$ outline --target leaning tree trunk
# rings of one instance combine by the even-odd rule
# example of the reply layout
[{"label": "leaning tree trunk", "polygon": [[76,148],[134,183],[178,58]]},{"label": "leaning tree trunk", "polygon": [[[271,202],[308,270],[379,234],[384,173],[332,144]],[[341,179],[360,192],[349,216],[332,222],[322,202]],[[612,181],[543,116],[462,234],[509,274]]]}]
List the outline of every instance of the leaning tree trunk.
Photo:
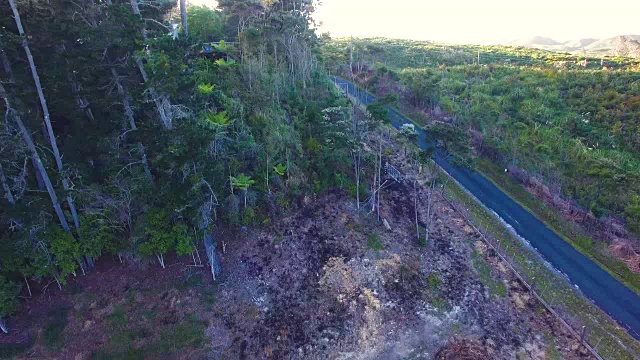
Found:
[{"label": "leaning tree trunk", "polygon": [[[151,97],[154,102],[164,128],[171,131],[173,129],[172,120],[171,105],[168,98],[164,95],[160,96],[153,86],[149,86],[148,91]],[[140,56],[136,54],[134,58],[144,82],[148,83],[148,76],[144,67],[144,65]],[[133,13],[142,19],[137,0],[130,0]],[[142,37],[145,42],[147,39],[147,34],[146,27],[143,26],[141,30]]]},{"label": "leaning tree trunk", "polygon": [[428,197],[427,212],[427,216],[425,230],[425,245],[428,245],[429,239],[429,235],[431,223],[431,212],[433,193],[435,185],[435,181],[433,179],[430,185]]},{"label": "leaning tree trunk", "polygon": [[3,333],[8,334],[9,332],[4,319],[0,318],[0,329]]},{"label": "leaning tree trunk", "polygon": [[0,182],[5,192],[5,197],[6,197],[8,201],[12,206],[15,205],[15,199],[12,193],[10,186],[9,186],[5,175],[3,169],[1,162],[0,165]]},{"label": "leaning tree trunk", "polygon": [[62,161],[57,144],[50,119],[48,107],[42,88],[35,64],[22,24],[19,13],[15,4],[14,0],[8,0],[13,13],[15,22],[19,33],[22,38],[22,45],[29,63],[32,75],[36,88],[43,112],[45,125],[56,163],[59,172],[62,180],[63,187],[67,195],[66,199],[74,221],[75,228],[79,233],[79,218],[72,198],[70,192],[69,182],[65,174]]},{"label": "leaning tree trunk", "polygon": [[181,16],[182,28],[182,32],[185,37],[188,36],[188,28],[187,17],[186,4],[186,0],[180,0],[180,8]]},{"label": "leaning tree trunk", "polygon": [[68,223],[59,203],[56,193],[46,171],[29,132],[22,121],[19,114],[12,108],[6,91],[0,82],[0,95],[4,100],[7,110],[12,114],[29,149],[32,153],[32,157],[37,170],[40,174],[52,202],[55,211],[64,230],[69,233],[71,232]]},{"label": "leaning tree trunk", "polygon": [[82,89],[80,84],[76,79],[74,71],[70,70],[68,77],[71,84],[72,91],[76,98],[76,103],[79,109],[85,112],[89,120],[93,123],[95,123],[95,119],[89,102],[86,98],[81,91]]},{"label": "leaning tree trunk", "polygon": [[216,275],[221,271],[220,264],[219,260],[217,256],[215,241],[212,235],[208,229],[205,229],[204,242],[206,251],[210,266],[210,270],[214,281],[216,280]]},{"label": "leaning tree trunk", "polygon": [[[137,128],[135,121],[133,109],[131,103],[129,99],[129,95],[121,84],[119,76],[115,68],[111,68],[111,72],[113,76],[119,96],[121,97],[125,113],[130,125],[131,130],[135,131]],[[141,160],[144,167],[145,173],[150,184],[154,184],[153,178],[148,162],[146,152],[144,146],[142,142],[138,142],[137,146],[141,156]]]}]

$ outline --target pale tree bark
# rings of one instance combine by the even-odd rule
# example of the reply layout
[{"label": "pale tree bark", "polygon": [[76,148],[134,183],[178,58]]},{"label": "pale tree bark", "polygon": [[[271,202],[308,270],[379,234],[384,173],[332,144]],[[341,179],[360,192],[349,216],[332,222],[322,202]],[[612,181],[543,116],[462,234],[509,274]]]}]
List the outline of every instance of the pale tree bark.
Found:
[{"label": "pale tree bark", "polygon": [[357,150],[352,152],[354,167],[356,187],[356,197],[357,209],[360,209],[360,183],[362,166],[361,165],[361,152],[362,154],[361,148]]},{"label": "pale tree bark", "polygon": [[24,140],[32,154],[32,157],[37,170],[40,174],[52,202],[54,209],[62,227],[66,232],[71,233],[67,220],[64,215],[54,189],[32,139],[30,134],[26,128],[19,115],[11,106],[8,95],[1,83],[0,84],[0,95],[3,99],[6,107],[13,117],[19,128]]},{"label": "pale tree bark", "polygon": [[[217,220],[216,207],[218,205],[218,201],[217,197],[208,181],[203,178],[199,183],[194,186],[193,189],[197,187],[206,186],[209,192],[209,198],[205,203],[201,205],[198,212],[200,216],[198,228],[204,233],[204,241],[205,250],[208,260],[213,280],[215,281],[218,273],[219,275],[221,268],[217,254],[216,243],[211,232],[211,227],[212,219],[211,215],[213,212],[213,221]],[[197,245],[194,249],[198,252]],[[223,243],[223,253],[224,251],[224,241]]]},{"label": "pale tree bark", "polygon": [[382,166],[382,141],[383,140],[379,139],[378,145],[378,150],[376,154],[375,164],[374,171],[374,177],[372,191],[372,196],[370,200],[371,209],[370,213],[376,212],[378,221],[380,221],[380,204],[381,192],[384,188],[387,183],[387,181],[382,182],[381,170]]},{"label": "pale tree bark", "polygon": [[425,245],[428,245],[430,228],[431,222],[431,212],[433,193],[435,186],[435,180],[432,180],[429,189],[428,199],[427,210],[427,215],[425,229]]},{"label": "pale tree bark", "polygon": [[356,188],[357,209],[360,209],[360,185],[362,173],[362,140],[365,134],[366,127],[363,121],[361,121],[360,114],[355,104],[352,104],[351,111],[351,134],[356,147],[351,152],[352,159],[354,168]]},{"label": "pale tree bark", "polygon": [[188,30],[187,15],[186,4],[186,0],[179,0],[180,5],[180,9],[182,26],[182,32],[185,37],[188,36]]},{"label": "pale tree bark", "polygon": [[3,65],[3,67],[5,71],[9,77],[9,83],[15,83],[15,79],[12,71],[11,70],[11,64],[8,57],[6,53],[2,48],[2,44],[0,42],[0,57],[2,61]]},{"label": "pale tree bark", "polygon": [[[173,130],[172,121],[172,117],[171,105],[168,98],[164,95],[160,96],[153,86],[149,86],[148,89],[149,94],[154,102],[164,128],[168,130]],[[148,83],[148,76],[144,67],[144,65],[140,56],[136,54],[134,58],[144,82]],[[137,0],[130,0],[133,13],[141,18],[141,14],[138,5]],[[147,39],[147,31],[145,26],[141,30],[142,37],[145,42]]]},{"label": "pale tree bark", "polygon": [[414,184],[413,182],[414,188],[414,203],[415,217],[415,221],[417,240],[421,239],[420,238],[419,232],[418,215],[418,202],[417,204],[418,198],[417,183],[417,179],[414,179]]},{"label": "pale tree bark", "polygon": [[76,97],[76,103],[79,108],[84,111],[88,118],[91,122],[95,122],[95,118],[91,109],[89,101],[86,98],[81,92],[81,86],[75,77],[75,73],[71,70],[68,76],[71,83],[72,91]]},{"label": "pale tree bark", "polygon": [[[378,178],[379,183],[381,182],[382,162],[382,140],[381,138],[379,143],[378,160]],[[382,185],[384,185],[384,182],[377,191],[377,218],[379,222],[380,220],[380,208]]]},{"label": "pale tree bark", "polygon": [[[125,115],[129,121],[130,129],[134,131],[138,129],[135,122],[134,113],[131,104],[129,95],[124,88],[121,83],[120,78],[115,68],[111,68],[111,72],[113,76],[117,91],[122,100],[124,109]],[[152,174],[150,170],[144,145],[140,142],[138,142],[137,146],[140,153],[142,164],[143,164],[145,173],[149,182],[152,184],[154,183]]]},{"label": "pale tree bark", "polygon": [[62,161],[55,137],[50,119],[49,109],[42,88],[38,73],[35,64],[22,24],[19,13],[14,0],[8,0],[13,13],[15,22],[19,33],[22,38],[22,45],[29,63],[32,75],[43,112],[48,137],[50,141],[56,164],[62,180],[63,187],[67,195],[66,199],[73,218],[74,224],[77,231],[79,231],[79,218],[70,191],[71,190],[67,176],[65,175]]},{"label": "pale tree bark", "polygon": [[0,182],[5,192],[5,197],[12,206],[15,205],[15,199],[11,190],[10,186],[9,186],[5,175],[3,169],[1,162],[0,165]]}]

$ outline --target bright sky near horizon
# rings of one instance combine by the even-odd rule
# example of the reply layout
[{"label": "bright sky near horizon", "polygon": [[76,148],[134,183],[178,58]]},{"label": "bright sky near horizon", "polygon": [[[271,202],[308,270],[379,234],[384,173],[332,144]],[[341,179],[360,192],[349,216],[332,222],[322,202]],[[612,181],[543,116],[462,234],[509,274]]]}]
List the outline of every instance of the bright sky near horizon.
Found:
[{"label": "bright sky near horizon", "polygon": [[[538,36],[546,36],[561,41],[585,38],[604,38],[619,35],[640,34],[640,0],[502,0],[446,0],[442,1],[414,0],[322,0],[314,16],[317,22],[322,22],[321,32],[328,32],[334,37],[359,37],[374,36],[459,43],[493,43]],[[204,3],[213,4],[214,0],[190,0],[192,4]]]}]

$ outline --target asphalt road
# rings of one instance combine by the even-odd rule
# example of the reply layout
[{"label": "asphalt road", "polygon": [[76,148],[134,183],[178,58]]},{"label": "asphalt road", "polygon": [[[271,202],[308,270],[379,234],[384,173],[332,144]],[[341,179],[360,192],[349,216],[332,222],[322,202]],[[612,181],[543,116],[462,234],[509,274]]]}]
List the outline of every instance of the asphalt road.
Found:
[{"label": "asphalt road", "polygon": [[[487,207],[495,212],[533,246],[543,258],[568,277],[571,282],[579,287],[582,292],[613,318],[635,338],[640,340],[640,296],[631,290],[548,228],[537,218],[513,200],[482,175],[469,169],[452,166],[444,156],[438,156],[435,161]],[[372,102],[376,99],[370,94],[356,87],[352,83],[340,78],[332,77],[333,82],[366,105]],[[387,107],[392,124],[396,128],[412,122],[394,109]],[[424,131],[416,126],[419,135],[418,144],[423,150],[434,143]]]}]

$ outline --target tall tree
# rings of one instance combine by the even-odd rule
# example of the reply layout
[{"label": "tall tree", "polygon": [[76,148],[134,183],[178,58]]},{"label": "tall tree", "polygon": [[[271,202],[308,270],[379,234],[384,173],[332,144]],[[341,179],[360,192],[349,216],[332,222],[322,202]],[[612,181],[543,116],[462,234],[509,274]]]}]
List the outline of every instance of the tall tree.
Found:
[{"label": "tall tree", "polygon": [[0,82],[0,95],[3,99],[9,115],[13,117],[14,121],[16,122],[24,140],[32,154],[36,167],[36,168],[44,182],[48,193],[52,202],[55,212],[62,227],[66,232],[71,233],[71,231],[66,218],[59,203],[55,190],[43,164],[36,147],[31,137],[30,133],[25,126],[19,114],[12,106],[7,92]]},{"label": "tall tree", "polygon": [[180,12],[181,14],[182,32],[184,36],[188,36],[189,34],[187,17],[187,13],[186,0],[179,0]]},{"label": "tall tree", "polygon": [[[79,218],[71,193],[71,188],[67,177],[64,171],[62,160],[57,144],[50,117],[49,110],[32,54],[23,27],[21,19],[14,0],[8,0],[14,16],[14,18],[19,34],[22,38],[21,43],[27,58],[43,112],[43,118],[47,129],[47,133],[55,160],[64,189],[67,194],[66,199],[73,218],[74,224],[77,231],[79,231]],[[70,233],[68,227],[64,230]]]}]

